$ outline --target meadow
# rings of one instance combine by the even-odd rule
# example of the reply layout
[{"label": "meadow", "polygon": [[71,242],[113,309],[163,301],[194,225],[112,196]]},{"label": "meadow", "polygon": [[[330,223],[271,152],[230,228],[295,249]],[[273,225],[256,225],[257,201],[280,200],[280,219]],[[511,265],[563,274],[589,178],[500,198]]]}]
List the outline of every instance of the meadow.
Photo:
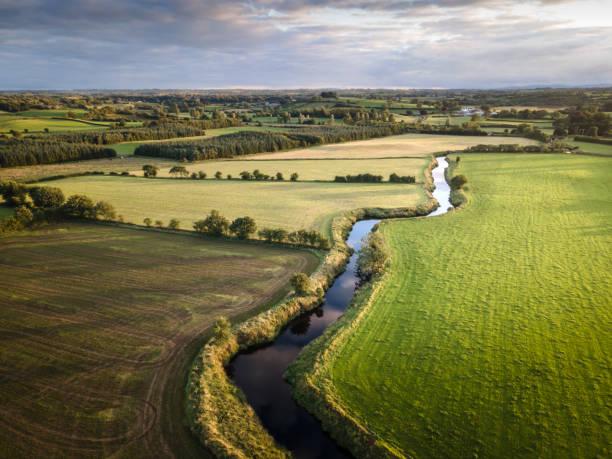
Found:
[{"label": "meadow", "polygon": [[434,135],[426,134],[406,134],[402,135],[347,143],[327,145],[305,149],[293,150],[284,152],[260,154],[251,156],[252,159],[339,159],[376,158],[426,156],[436,152],[461,149],[480,144],[513,144],[528,145],[539,143],[528,139],[515,137]]},{"label": "meadow", "polygon": [[[333,181],[336,175],[354,175],[364,173],[369,173],[383,176],[383,180],[387,181],[391,173],[396,173],[403,176],[411,175],[416,177],[419,182],[423,180],[423,171],[430,162],[430,158],[397,158],[391,159],[299,160],[234,160],[208,161],[186,165],[186,169],[191,173],[200,171],[204,171],[208,177],[213,177],[216,171],[220,171],[225,178],[229,173],[235,178],[240,178],[239,174],[243,171],[253,172],[257,168],[263,173],[274,177],[277,172],[282,173],[285,180],[289,180],[292,173],[298,173],[300,180],[310,180]],[[168,168],[159,171],[158,176],[166,177],[170,176]]]},{"label": "meadow", "polygon": [[163,221],[166,225],[172,217],[180,220],[182,228],[191,230],[194,222],[203,218],[213,209],[219,210],[221,214],[230,219],[247,216],[254,218],[259,228],[268,227],[280,227],[291,231],[301,229],[316,229],[329,236],[331,218],[344,211],[365,207],[378,207],[389,208],[414,206],[426,198],[418,185],[381,183],[375,184],[300,182],[265,182],[232,180],[151,179],[131,177],[84,176],[45,182],[46,185],[60,187],[66,196],[74,194],[86,194],[96,201],[104,200],[114,205],[118,213],[128,222],[142,224],[144,217]]},{"label": "meadow", "polygon": [[571,140],[573,141],[568,141],[568,144],[579,147],[583,151],[589,153],[608,155],[612,156],[612,145],[608,145],[588,142],[575,141]]},{"label": "meadow", "polygon": [[[464,155],[456,172],[467,175],[469,203],[464,209],[441,216],[424,219],[385,221],[379,226],[391,249],[390,267],[372,301],[360,312],[349,312],[339,330],[348,330],[341,342],[318,344],[327,350],[335,346],[334,358],[322,363],[341,407],[381,442],[404,455],[419,457],[606,457],[610,455],[612,395],[612,298],[611,252],[612,159],[564,155],[473,155]],[[315,378],[313,384],[320,388],[326,383]]]},{"label": "meadow", "polygon": [[207,455],[183,426],[185,378],[192,359],[208,336],[211,325],[218,316],[242,317],[282,299],[289,292],[288,277],[295,271],[313,272],[320,259],[315,252],[231,241],[208,240],[191,236],[93,224],[66,223],[0,237],[0,309],[2,336],[0,344],[0,425],[0,454],[4,457],[158,457],[162,456],[193,457]]}]

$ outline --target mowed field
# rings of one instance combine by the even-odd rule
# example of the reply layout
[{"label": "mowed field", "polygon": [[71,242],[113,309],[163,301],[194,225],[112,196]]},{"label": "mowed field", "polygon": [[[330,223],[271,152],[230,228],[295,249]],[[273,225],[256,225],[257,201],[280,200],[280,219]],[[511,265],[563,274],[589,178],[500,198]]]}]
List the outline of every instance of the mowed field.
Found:
[{"label": "mowed field", "polygon": [[393,136],[376,139],[328,145],[304,149],[275,153],[268,153],[255,155],[248,157],[254,159],[333,159],[378,158],[412,156],[425,156],[435,152],[463,149],[477,144],[518,144],[522,145],[537,144],[538,142],[524,138],[493,136],[462,136],[419,134],[404,134],[406,135]]},{"label": "mowed field", "polygon": [[266,182],[231,180],[150,179],[133,177],[85,176],[45,182],[45,185],[60,187],[65,195],[84,194],[97,201],[103,200],[111,203],[127,222],[142,224],[144,217],[163,221],[166,225],[171,218],[179,218],[182,228],[191,229],[194,222],[204,218],[214,209],[219,210],[221,214],[230,219],[247,216],[254,218],[259,228],[268,227],[280,227],[291,231],[301,229],[317,229],[328,236],[332,217],[346,210],[367,207],[396,208],[416,205],[425,200],[421,187],[417,185],[377,183]]},{"label": "mowed field", "polygon": [[320,260],[314,252],[230,241],[207,240],[191,236],[100,225],[75,223],[52,226],[42,230],[0,236],[0,411],[0,457],[98,457],[105,456],[138,457],[195,457],[204,453],[183,426],[185,381],[187,369],[206,337],[212,323],[219,315],[236,316],[280,300],[288,291],[288,277],[295,271],[311,272]]},{"label": "mowed field", "polygon": [[418,457],[610,457],[612,437],[612,275],[609,268],[612,255],[612,159],[570,155],[474,155],[463,155],[458,172],[468,176],[470,204],[463,210],[438,217],[384,222],[380,227],[392,250],[390,273],[376,297],[331,363],[332,381],[345,408],[378,438],[407,455]]},{"label": "mowed field", "polygon": [[589,142],[569,141],[568,143],[573,146],[577,146],[583,151],[589,153],[608,155],[612,156],[612,145],[608,145]]},{"label": "mowed field", "polygon": [[[253,172],[257,168],[261,173],[276,177],[276,172],[281,172],[285,180],[289,180],[292,173],[298,173],[300,180],[312,180],[333,181],[336,175],[344,176],[348,174],[353,175],[367,173],[383,176],[383,180],[387,181],[391,172],[403,176],[409,175],[415,176],[418,181],[424,180],[423,172],[430,162],[430,158],[396,158],[394,159],[318,160],[240,160],[208,161],[184,166],[190,173],[204,171],[208,177],[213,177],[216,171],[220,171],[225,178],[229,173],[235,178],[240,178],[239,174],[243,171]],[[168,167],[159,171],[158,176],[170,176]],[[141,176],[142,171],[138,171]]]}]

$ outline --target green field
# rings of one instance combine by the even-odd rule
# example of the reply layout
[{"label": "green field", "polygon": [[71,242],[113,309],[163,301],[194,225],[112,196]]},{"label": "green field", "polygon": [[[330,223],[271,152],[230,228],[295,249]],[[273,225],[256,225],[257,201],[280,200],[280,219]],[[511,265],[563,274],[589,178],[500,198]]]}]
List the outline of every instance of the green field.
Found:
[{"label": "green field", "polygon": [[[229,174],[238,179],[241,171],[248,171],[252,173],[254,169],[259,169],[262,173],[274,176],[278,172],[282,173],[285,180],[289,180],[291,174],[295,172],[299,174],[299,180],[315,180],[332,181],[336,175],[354,175],[362,173],[369,173],[383,176],[383,180],[387,181],[390,174],[395,172],[399,175],[411,175],[416,177],[420,182],[423,178],[423,171],[430,162],[430,158],[397,158],[393,159],[321,160],[263,160],[259,161],[247,160],[208,161],[187,165],[186,169],[190,172],[204,171],[208,177],[213,177],[216,171],[222,172],[224,177]],[[170,176],[168,167],[159,171],[159,176]],[[141,176],[142,171],[138,171]]]},{"label": "green field", "polygon": [[425,156],[435,152],[463,149],[477,144],[514,144],[527,145],[539,143],[532,140],[515,137],[469,136],[438,135],[422,134],[406,134],[369,140],[327,145],[304,149],[275,153],[267,153],[250,156],[251,159],[344,159],[419,156]]},{"label": "green field", "polygon": [[141,224],[145,217],[162,221],[167,224],[171,218],[180,219],[182,228],[191,229],[194,222],[203,218],[214,208],[230,219],[246,216],[254,218],[259,227],[281,227],[288,230],[313,229],[329,234],[331,218],[343,211],[364,207],[380,207],[389,208],[413,206],[425,199],[419,185],[391,184],[387,183],[371,184],[298,182],[266,182],[227,180],[150,179],[131,177],[85,176],[46,182],[46,185],[60,187],[67,196],[74,194],[86,194],[96,201],[103,200],[112,203],[127,222]]},{"label": "green field", "polygon": [[96,122],[89,123],[68,119],[50,119],[41,117],[25,118],[6,118],[0,119],[0,133],[7,133],[11,130],[16,130],[22,132],[27,128],[29,133],[39,133],[44,132],[44,128],[48,128],[50,132],[68,131],[79,130],[93,130],[108,129],[109,123]]},{"label": "green field", "polygon": [[603,154],[608,155],[612,155],[612,145],[608,145],[589,142],[585,142],[575,141],[574,140],[566,142],[570,145],[574,146],[578,146],[582,151],[590,153]]},{"label": "green field", "polygon": [[612,374],[612,275],[609,268],[612,257],[612,159],[564,155],[464,155],[458,172],[468,176],[470,204],[463,210],[435,218],[383,222],[381,228],[391,247],[391,267],[380,291],[335,354],[329,373],[343,407],[379,439],[406,455],[418,457],[609,457],[611,452]]},{"label": "green field", "polygon": [[39,230],[0,236],[0,308],[2,339],[0,343],[0,425],[0,456],[5,457],[207,457],[183,425],[185,378],[192,360],[206,338],[211,324],[219,315],[236,316],[278,301],[288,293],[288,277],[295,271],[312,272],[320,260],[314,252],[230,241],[208,240],[190,236],[92,224],[62,224]]}]

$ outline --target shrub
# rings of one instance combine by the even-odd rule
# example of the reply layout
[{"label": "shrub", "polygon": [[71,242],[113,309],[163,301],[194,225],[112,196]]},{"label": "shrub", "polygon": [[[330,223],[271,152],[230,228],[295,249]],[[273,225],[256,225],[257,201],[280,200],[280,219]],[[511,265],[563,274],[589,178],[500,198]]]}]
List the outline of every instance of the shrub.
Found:
[{"label": "shrub", "polygon": [[42,208],[56,208],[61,207],[65,200],[64,194],[60,188],[52,187],[34,187],[29,190],[29,193],[35,206]]},{"label": "shrub", "polygon": [[247,217],[238,218],[233,221],[228,229],[240,239],[244,239],[248,238],[248,236],[256,231],[256,224],[254,220],[250,217],[246,216]]},{"label": "shrub", "polygon": [[180,225],[180,221],[177,219],[171,219],[168,225],[168,228],[173,229],[179,229]]},{"label": "shrub", "polygon": [[296,296],[305,296],[309,294],[311,289],[309,277],[304,273],[295,273],[290,277],[290,282],[295,291]]},{"label": "shrub", "polygon": [[209,216],[202,220],[197,221],[193,226],[194,230],[200,233],[212,236],[222,236],[227,234],[229,230],[230,223],[225,217],[221,216],[217,210],[212,210]]},{"label": "shrub", "polygon": [[80,195],[76,194],[69,197],[63,207],[63,211],[67,216],[81,218],[96,218],[97,212],[94,202],[88,197],[84,195]]},{"label": "shrub", "polygon": [[297,181],[298,177],[298,173],[292,173],[290,177],[290,180],[293,181]]},{"label": "shrub", "polygon": [[207,175],[205,172],[201,171],[199,171],[198,174],[199,179],[204,179],[208,176]]},{"label": "shrub", "polygon": [[163,227],[163,222],[160,220],[156,220],[155,223],[156,227],[161,228]]},{"label": "shrub", "polygon": [[357,261],[357,272],[359,277],[363,280],[367,280],[374,276],[382,273],[389,257],[389,249],[382,235],[378,232],[371,232],[367,237],[359,253]]},{"label": "shrub", "polygon": [[467,183],[467,179],[464,175],[460,174],[455,176],[451,179],[450,186],[451,184],[451,189],[456,190],[463,188],[463,186]]},{"label": "shrub", "polygon": [[169,173],[176,177],[179,176],[184,177],[188,177],[189,173],[185,167],[186,166],[173,166],[169,171]]},{"label": "shrub", "polygon": [[144,223],[146,227],[150,228],[152,225],[152,221],[149,217],[145,217],[147,218],[144,218],[143,223]]},{"label": "shrub", "polygon": [[389,182],[396,183],[416,183],[416,177],[414,176],[400,176],[396,173],[392,173],[389,177]]},{"label": "shrub", "polygon": [[143,165],[142,169],[145,177],[154,177],[157,175],[159,168],[157,167],[158,166],[146,164],[148,165]]},{"label": "shrub", "polygon": [[96,217],[100,217],[105,220],[112,220],[116,218],[116,212],[114,206],[109,203],[105,201],[99,201],[95,206],[95,211]]},{"label": "shrub", "polygon": [[217,179],[221,179],[222,177],[222,173],[221,171],[217,171],[215,174],[215,178]]},{"label": "shrub", "polygon": [[284,178],[282,173],[281,172],[277,172],[276,176],[276,180],[279,181],[284,181]]}]

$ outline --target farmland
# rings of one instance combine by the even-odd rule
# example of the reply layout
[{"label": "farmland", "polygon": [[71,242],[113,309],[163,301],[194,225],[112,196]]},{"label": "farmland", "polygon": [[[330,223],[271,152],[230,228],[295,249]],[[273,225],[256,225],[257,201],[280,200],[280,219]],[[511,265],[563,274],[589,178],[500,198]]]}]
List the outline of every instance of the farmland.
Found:
[{"label": "farmland", "polygon": [[174,455],[182,457],[204,454],[182,426],[184,385],[187,369],[216,317],[220,315],[235,316],[277,301],[288,292],[287,279],[293,271],[312,271],[320,259],[312,252],[251,244],[206,240],[190,236],[106,226],[72,223],[0,237],[0,298],[2,327],[0,383],[1,387],[0,449],[2,457],[103,456],[148,457]]},{"label": "farmland", "polygon": [[383,207],[388,208],[412,206],[422,202],[424,195],[418,185],[392,184],[386,183],[372,184],[299,182],[259,182],[235,180],[210,180],[150,179],[131,177],[85,176],[46,182],[50,186],[60,187],[66,195],[85,194],[97,201],[102,200],[112,203],[127,222],[141,224],[145,216],[166,223],[173,218],[179,219],[183,228],[191,229],[193,223],[205,217],[213,209],[217,209],[230,220],[247,215],[255,219],[260,228],[267,226],[284,228],[288,230],[313,229],[329,234],[331,218],[345,210],[366,207]]},{"label": "farmland", "polygon": [[377,158],[398,157],[425,156],[435,152],[450,150],[456,150],[479,144],[517,144],[524,145],[537,144],[537,142],[527,139],[515,137],[469,136],[436,135],[422,134],[407,134],[402,135],[349,143],[329,145],[305,149],[276,153],[261,154],[252,156],[253,159],[333,159]]},{"label": "farmland", "polygon": [[383,222],[381,229],[391,248],[391,266],[377,294],[339,344],[333,360],[324,362],[340,403],[349,415],[359,420],[380,441],[406,455],[420,457],[606,457],[610,451],[610,431],[612,347],[612,276],[609,269],[611,255],[612,161],[606,158],[560,155],[477,155],[464,155],[457,173],[465,174],[469,181],[469,205],[461,211],[427,219]]},{"label": "farmland", "polygon": [[[285,180],[289,179],[291,174],[295,172],[299,173],[299,180],[315,180],[332,181],[336,175],[344,176],[348,174],[354,175],[367,172],[376,175],[382,175],[384,181],[388,180],[388,176],[392,173],[415,176],[419,180],[423,180],[423,171],[430,162],[429,158],[396,158],[394,159],[320,160],[240,160],[208,161],[187,165],[186,168],[190,173],[202,170],[210,177],[214,176],[216,171],[222,172],[224,178],[229,173],[235,178],[239,178],[240,172],[258,169],[263,173],[273,176],[278,172],[282,173]],[[170,176],[168,168],[159,172],[158,176]]]},{"label": "farmland", "polygon": [[606,155],[612,155],[612,145],[608,145],[588,142],[575,141],[571,141],[567,143],[571,144],[570,145],[579,147],[583,151],[589,153],[601,154]]}]

